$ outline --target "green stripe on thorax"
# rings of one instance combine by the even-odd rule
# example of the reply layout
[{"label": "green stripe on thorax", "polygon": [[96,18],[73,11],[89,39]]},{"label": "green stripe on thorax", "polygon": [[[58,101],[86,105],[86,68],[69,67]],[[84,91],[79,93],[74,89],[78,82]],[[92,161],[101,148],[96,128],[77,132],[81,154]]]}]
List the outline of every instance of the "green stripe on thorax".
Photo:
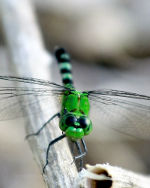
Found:
[{"label": "green stripe on thorax", "polygon": [[89,100],[87,95],[86,93],[82,93],[78,91],[74,90],[76,91],[70,91],[70,92],[68,91],[64,94],[62,106],[62,110],[67,109],[68,112],[74,111],[77,114],[75,115],[79,114],[83,114],[88,116],[90,108]]}]

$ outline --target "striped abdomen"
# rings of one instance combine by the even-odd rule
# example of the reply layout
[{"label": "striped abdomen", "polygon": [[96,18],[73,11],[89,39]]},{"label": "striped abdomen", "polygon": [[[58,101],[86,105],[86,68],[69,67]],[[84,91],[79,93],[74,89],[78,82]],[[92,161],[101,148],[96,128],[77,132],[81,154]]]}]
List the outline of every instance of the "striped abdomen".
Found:
[{"label": "striped abdomen", "polygon": [[55,55],[59,65],[61,76],[62,74],[62,81],[64,85],[73,85],[72,74],[72,67],[70,61],[70,57],[68,53],[66,52],[64,48],[59,48],[55,51]]}]

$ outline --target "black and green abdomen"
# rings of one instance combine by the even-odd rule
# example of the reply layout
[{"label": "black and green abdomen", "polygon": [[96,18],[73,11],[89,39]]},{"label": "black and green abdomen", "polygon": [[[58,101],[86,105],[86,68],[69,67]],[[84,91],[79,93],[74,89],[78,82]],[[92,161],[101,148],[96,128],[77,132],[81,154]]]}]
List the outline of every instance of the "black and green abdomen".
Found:
[{"label": "black and green abdomen", "polygon": [[68,53],[66,52],[64,48],[58,48],[55,53],[55,55],[59,65],[61,76],[62,74],[62,81],[64,85],[73,85],[72,72],[72,67],[70,61],[70,57]]}]

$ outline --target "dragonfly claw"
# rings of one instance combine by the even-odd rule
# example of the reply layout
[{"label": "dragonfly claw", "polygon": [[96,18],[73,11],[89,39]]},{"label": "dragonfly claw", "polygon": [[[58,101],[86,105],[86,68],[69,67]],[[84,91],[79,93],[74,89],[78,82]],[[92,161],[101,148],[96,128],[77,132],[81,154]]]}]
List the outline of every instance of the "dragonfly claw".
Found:
[{"label": "dragonfly claw", "polygon": [[45,174],[45,170],[47,165],[48,165],[49,162],[47,160],[46,163],[43,168],[43,174]]}]

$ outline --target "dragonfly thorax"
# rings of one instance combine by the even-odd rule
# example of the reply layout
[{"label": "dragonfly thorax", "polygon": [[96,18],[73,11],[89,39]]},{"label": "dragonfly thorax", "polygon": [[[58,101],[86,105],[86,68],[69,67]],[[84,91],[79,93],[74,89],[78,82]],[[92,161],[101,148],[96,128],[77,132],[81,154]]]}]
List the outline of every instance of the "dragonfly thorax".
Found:
[{"label": "dragonfly thorax", "polygon": [[66,91],[63,97],[62,106],[62,108],[61,113],[64,114],[66,110],[69,112],[73,112],[80,113],[84,115],[88,116],[90,108],[89,99],[88,100],[88,95],[87,93],[83,93],[75,90],[73,91]]},{"label": "dragonfly thorax", "polygon": [[90,106],[87,93],[83,93],[78,91],[72,91],[70,92],[66,92],[63,97],[62,108],[61,112],[60,121],[59,125],[61,130],[67,134],[65,135],[69,137],[73,140],[75,140],[83,138],[83,136],[87,135],[91,132],[92,128],[92,124],[91,121],[88,116],[90,107]]}]

